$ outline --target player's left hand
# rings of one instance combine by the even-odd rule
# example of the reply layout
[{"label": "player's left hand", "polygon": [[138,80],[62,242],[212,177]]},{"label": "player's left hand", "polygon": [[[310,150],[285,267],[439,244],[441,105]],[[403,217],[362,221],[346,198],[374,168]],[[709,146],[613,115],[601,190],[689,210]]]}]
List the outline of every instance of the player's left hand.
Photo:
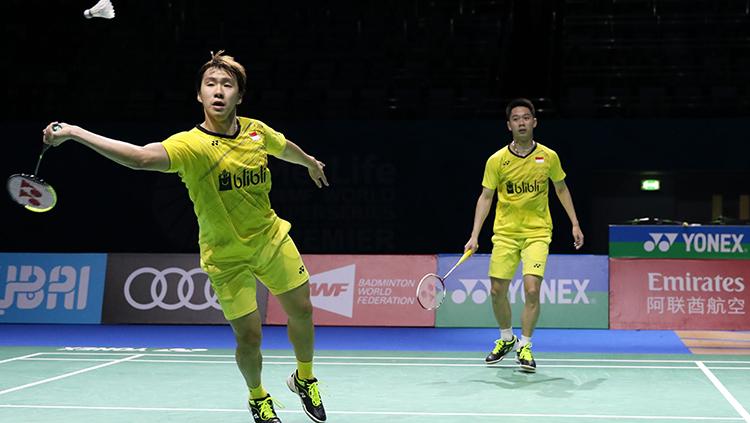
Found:
[{"label": "player's left hand", "polygon": [[313,161],[312,165],[308,167],[308,172],[312,180],[314,181],[318,188],[320,188],[324,185],[329,186],[324,170],[325,165],[324,163],[313,158],[312,161]]},{"label": "player's left hand", "polygon": [[572,233],[574,240],[574,244],[573,244],[576,250],[578,250],[583,246],[584,242],[584,236],[579,226],[578,225],[574,225],[572,229]]}]

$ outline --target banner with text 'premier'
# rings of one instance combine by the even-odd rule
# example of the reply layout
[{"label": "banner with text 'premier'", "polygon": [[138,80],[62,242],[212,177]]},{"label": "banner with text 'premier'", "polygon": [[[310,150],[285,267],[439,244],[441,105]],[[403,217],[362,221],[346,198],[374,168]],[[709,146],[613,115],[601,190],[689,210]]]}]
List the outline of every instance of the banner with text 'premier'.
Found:
[{"label": "banner with text 'premier'", "polygon": [[[549,255],[540,294],[541,312],[537,327],[574,328],[608,328],[608,260],[606,256],[586,255]],[[490,254],[476,254],[456,269],[446,281],[447,295],[443,304],[436,312],[436,326],[447,327],[498,327],[493,314],[490,293],[491,282],[488,273]],[[511,281],[508,294],[511,305],[514,327],[520,327],[520,318],[524,303],[524,292],[520,265]],[[453,266],[460,256],[456,254],[438,255],[438,273],[443,274]]]},{"label": "banner with text 'premier'", "polygon": [[100,324],[102,307],[107,256],[102,254],[0,253],[0,323],[75,323]]},{"label": "banner with text 'premier'", "polygon": [[609,230],[609,256],[615,258],[642,258],[657,259],[661,258],[692,259],[726,259],[733,260],[750,259],[750,226],[723,226],[719,225],[707,226],[653,225],[610,225]]},{"label": "banner with text 'premier'", "polygon": [[[311,300],[314,308],[314,324],[319,325],[362,326],[433,326],[435,321],[435,312],[423,310],[416,301],[416,288],[422,276],[427,273],[434,273],[436,266],[436,256],[415,255],[303,255],[303,259],[310,275]],[[278,301],[273,296],[269,296],[266,323],[271,324],[286,324],[287,319]]]}]

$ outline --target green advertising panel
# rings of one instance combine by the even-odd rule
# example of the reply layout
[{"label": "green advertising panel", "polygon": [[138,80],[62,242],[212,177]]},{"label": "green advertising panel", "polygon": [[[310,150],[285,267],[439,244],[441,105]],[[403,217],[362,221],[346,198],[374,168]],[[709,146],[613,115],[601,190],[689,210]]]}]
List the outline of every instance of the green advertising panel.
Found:
[{"label": "green advertising panel", "polygon": [[609,256],[615,258],[668,258],[683,259],[687,258],[698,259],[728,259],[735,260],[750,259],[750,226],[690,226],[668,225],[610,225],[609,230]]},{"label": "green advertising panel", "polygon": [[[604,256],[580,255],[550,255],[547,264],[546,273],[540,294],[542,311],[537,326],[544,328],[608,328],[608,258]],[[490,282],[487,272],[489,264],[489,255],[475,255],[455,271],[446,282],[447,293],[445,301],[437,311],[436,318],[436,327],[498,327],[493,314],[490,293]],[[512,309],[514,327],[520,327],[520,318],[524,303],[523,286],[520,267],[511,282],[508,294]],[[458,255],[439,255],[438,260],[439,273],[447,271],[457,260]]]}]

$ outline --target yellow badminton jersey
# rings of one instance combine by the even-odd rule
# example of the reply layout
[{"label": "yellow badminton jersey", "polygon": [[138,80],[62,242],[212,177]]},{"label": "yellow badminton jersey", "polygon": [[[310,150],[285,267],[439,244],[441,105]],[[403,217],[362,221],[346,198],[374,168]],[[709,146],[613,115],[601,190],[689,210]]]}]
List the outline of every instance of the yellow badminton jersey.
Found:
[{"label": "yellow badminton jersey", "polygon": [[553,150],[537,143],[534,149],[524,157],[515,154],[506,146],[492,155],[487,161],[482,184],[486,188],[496,190],[498,195],[495,220],[493,228],[495,234],[530,237],[551,235],[552,222],[548,206],[549,180],[557,182],[563,180],[566,176],[561,166],[559,158]]},{"label": "yellow badminton jersey", "polygon": [[200,127],[173,135],[162,143],[170,159],[169,173],[177,172],[186,186],[199,224],[199,242],[202,263],[217,264],[241,261],[251,264],[264,246],[281,242],[291,227],[290,223],[278,217],[271,207],[268,194],[271,188],[271,173],[268,167],[268,155],[278,155],[284,151],[287,141],[284,136],[257,120],[239,117],[237,133],[230,135],[213,133]]}]

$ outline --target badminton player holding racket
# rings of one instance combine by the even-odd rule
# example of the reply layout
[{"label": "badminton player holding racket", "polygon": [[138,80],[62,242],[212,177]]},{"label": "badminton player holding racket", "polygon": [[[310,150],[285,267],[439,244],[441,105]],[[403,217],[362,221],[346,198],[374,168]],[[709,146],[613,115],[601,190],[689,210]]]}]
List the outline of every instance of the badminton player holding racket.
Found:
[{"label": "badminton player holding racket", "polygon": [[[548,207],[549,179],[553,184],[555,191],[571,222],[575,249],[580,249],[584,238],[577,219],[572,199],[564,179],[565,175],[557,155],[553,150],[534,141],[533,131],[537,124],[534,107],[530,100],[517,99],[510,102],[506,109],[507,125],[513,136],[512,142],[492,155],[487,161],[482,182],[482,191],[477,202],[472,232],[464,250],[476,250],[478,246],[478,236],[492,204],[495,190],[498,194],[492,241],[493,245],[489,268],[493,311],[500,328],[501,336],[485,360],[489,364],[498,362],[515,348],[517,361],[525,372],[535,372],[536,366],[531,350],[531,338],[540,313],[540,289],[547,259],[552,230],[552,222]],[[507,293],[512,278],[518,266],[520,260],[523,264],[523,279],[525,298],[524,310],[521,317],[522,337],[520,342],[513,333],[511,323],[511,309]]]},{"label": "badminton player holding racket", "polygon": [[306,167],[311,178],[318,187],[328,184],[324,171],[324,164],[306,153],[298,146],[260,121],[236,116],[236,106],[242,102],[246,84],[246,74],[243,66],[220,51],[199,69],[197,81],[197,100],[203,107],[204,121],[188,131],[177,133],[164,141],[141,146],[103,137],[76,126],[65,124],[53,132],[54,121],[44,131],[44,142],[56,146],[71,138],[112,160],[133,169],[178,173],[188,190],[199,224],[199,242],[202,268],[206,271],[236,338],[236,361],[249,389],[248,405],[256,422],[278,422],[272,399],[261,384],[261,319],[256,302],[256,276],[280,302],[288,317],[288,332],[297,360],[297,369],[287,380],[288,387],[301,398],[305,413],[316,422],[326,421],[326,416],[312,368],[314,336],[308,274],[296,246],[288,234],[291,224],[277,216],[270,205],[271,172],[268,168],[268,155]]}]

